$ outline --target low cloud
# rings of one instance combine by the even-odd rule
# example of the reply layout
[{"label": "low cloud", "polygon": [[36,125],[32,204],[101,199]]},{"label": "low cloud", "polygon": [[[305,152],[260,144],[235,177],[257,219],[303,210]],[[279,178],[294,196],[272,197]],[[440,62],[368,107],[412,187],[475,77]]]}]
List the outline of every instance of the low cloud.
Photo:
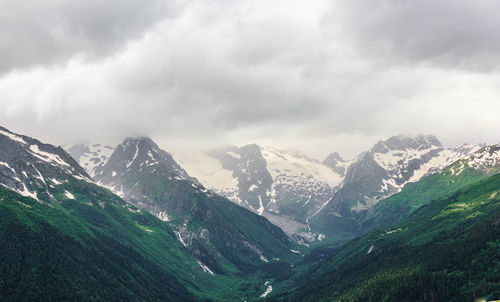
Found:
[{"label": "low cloud", "polygon": [[[488,54],[494,61],[493,42],[487,47],[459,46],[462,42],[453,38],[450,22],[445,20],[442,31],[429,33],[432,37],[419,36],[426,24],[407,24],[412,8],[419,11],[412,19],[422,14],[423,23],[433,21],[423,12],[432,5],[425,1],[417,8],[410,2],[385,1],[380,10],[368,2],[318,1],[313,4],[300,1],[189,1],[168,5],[158,2],[165,9],[137,8],[139,14],[129,23],[119,18],[108,24],[104,33],[94,33],[91,27],[82,26],[89,43],[64,50],[64,43],[52,41],[59,50],[54,52],[52,59],[42,56],[33,61],[19,57],[20,63],[0,57],[0,64],[11,70],[0,77],[0,119],[14,130],[61,144],[95,139],[116,141],[130,135],[151,135],[169,149],[184,146],[208,147],[219,144],[239,144],[256,142],[300,149],[320,159],[336,149],[351,157],[377,140],[396,134],[434,133],[448,144],[479,141],[498,142],[498,119],[493,113],[500,112],[500,77],[494,69],[483,66],[481,58]],[[16,44],[0,38],[12,54],[16,51]],[[110,24],[124,24],[120,33],[113,33]],[[454,49],[461,47],[468,59],[462,61]],[[419,47],[390,48],[396,42]],[[473,27],[487,37],[486,25]],[[99,53],[95,59],[89,59],[88,53]],[[446,36],[449,41],[441,41],[440,36]],[[442,3],[435,8],[441,12]],[[88,20],[86,14],[79,19]]]}]

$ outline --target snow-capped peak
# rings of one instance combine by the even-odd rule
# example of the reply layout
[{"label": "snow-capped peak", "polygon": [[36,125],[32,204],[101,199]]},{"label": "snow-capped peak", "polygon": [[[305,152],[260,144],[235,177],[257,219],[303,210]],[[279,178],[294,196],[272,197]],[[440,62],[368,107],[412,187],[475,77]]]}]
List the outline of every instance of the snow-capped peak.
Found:
[{"label": "snow-capped peak", "polygon": [[109,145],[99,143],[87,144],[82,144],[74,145],[68,148],[68,152],[87,172],[90,176],[94,177],[98,168],[105,165],[109,159],[115,148]]},{"label": "snow-capped peak", "polygon": [[[267,169],[271,174],[274,181],[300,183],[309,182],[322,182],[327,184],[332,187],[338,186],[343,178],[342,176],[315,160],[311,159],[302,153],[295,151],[291,152],[277,149],[272,147],[262,147],[262,154],[267,164]],[[288,180],[283,179],[285,176]]]}]

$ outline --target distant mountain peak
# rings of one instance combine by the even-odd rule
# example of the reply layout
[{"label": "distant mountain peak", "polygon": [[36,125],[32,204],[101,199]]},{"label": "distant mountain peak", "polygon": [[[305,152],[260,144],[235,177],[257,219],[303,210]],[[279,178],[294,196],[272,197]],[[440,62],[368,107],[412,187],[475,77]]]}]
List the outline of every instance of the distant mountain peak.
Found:
[{"label": "distant mountain peak", "polygon": [[343,162],[345,161],[338,152],[331,152],[324,161],[325,162],[332,161],[339,162]]},{"label": "distant mountain peak", "polygon": [[140,144],[143,146],[147,146],[152,148],[159,149],[158,145],[149,137],[145,136],[139,136],[135,137],[126,137],[122,143],[120,144],[126,146],[132,144]]},{"label": "distant mountain peak", "polygon": [[385,153],[396,150],[401,150],[401,151],[410,149],[417,150],[422,150],[434,148],[442,148],[443,146],[436,136],[432,135],[424,135],[420,134],[415,136],[403,135],[392,136],[386,140],[380,141],[375,144],[370,151],[374,153]]},{"label": "distant mountain peak", "polygon": [[67,149],[68,153],[85,169],[90,176],[94,177],[97,170],[105,164],[106,164],[109,159],[115,148],[109,145],[98,143],[86,143],[84,144],[77,144],[72,146]]},{"label": "distant mountain peak", "polygon": [[330,154],[329,154],[322,163],[323,164],[331,169],[336,173],[343,177],[345,176],[348,167],[351,161],[347,161],[342,158],[338,152],[334,152]]}]

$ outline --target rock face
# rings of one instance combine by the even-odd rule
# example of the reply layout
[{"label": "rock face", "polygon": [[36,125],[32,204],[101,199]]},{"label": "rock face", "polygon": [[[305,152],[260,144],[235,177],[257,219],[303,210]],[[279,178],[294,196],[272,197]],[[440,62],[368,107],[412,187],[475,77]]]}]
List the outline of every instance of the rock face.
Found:
[{"label": "rock face", "polygon": [[[359,155],[348,167],[342,185],[327,204],[312,220],[313,229],[336,231],[338,228],[348,230],[357,225],[356,214],[370,209],[380,200],[400,191],[406,184],[418,181],[424,176],[438,172],[454,162],[468,155],[481,147],[477,146],[464,145],[457,148],[445,148],[434,135],[420,135],[415,137],[401,136],[394,136],[385,141],[380,141],[369,150]],[[331,225],[338,222],[337,227]]]},{"label": "rock face", "polygon": [[338,152],[334,152],[327,156],[327,157],[323,162],[323,164],[331,169],[336,173],[343,177],[345,176],[347,169],[349,166],[351,162],[350,161],[346,161],[342,158]]},{"label": "rock face", "polygon": [[0,157],[0,185],[8,188],[24,196],[31,197],[43,202],[50,202],[54,200],[54,188],[59,185],[75,179],[91,181],[89,176],[67,152],[60,147],[54,147],[53,145],[45,144],[35,139],[26,136],[15,134],[4,128],[0,127],[0,144],[1,148]]},{"label": "rock face", "polygon": [[237,194],[233,195],[235,201],[249,209],[262,215],[270,201],[270,196],[273,180],[266,166],[266,161],[262,155],[260,147],[254,144],[241,147],[231,147],[223,151],[212,152],[212,156],[218,159],[221,163],[222,168],[231,171],[232,175],[237,181]]},{"label": "rock face", "polygon": [[[110,189],[130,203],[151,213],[161,219],[169,222],[174,229],[179,241],[186,246],[208,271],[214,273],[227,273],[227,265],[233,266],[241,271],[251,270],[269,259],[286,257],[290,253],[291,242],[284,233],[265,218],[257,215],[208,190],[180,166],[169,153],[159,148],[149,137],[128,138],[115,148],[108,160],[102,165],[90,167],[97,183]],[[238,162],[228,160],[227,165],[237,166]],[[257,177],[258,173],[251,172],[252,177]],[[250,147],[247,154],[253,154]],[[242,175],[242,180],[247,178]]]},{"label": "rock face", "polygon": [[[165,178],[169,180],[175,179],[196,182],[196,180],[188,175],[175,161],[170,154],[159,148],[150,138],[144,137],[138,138],[127,138],[115,148],[108,160],[101,162],[103,164],[88,168],[93,169],[94,179],[99,183],[109,188],[119,195],[138,204],[155,215],[159,215],[159,212],[153,209],[154,206],[148,195],[134,187],[139,183],[143,183],[154,176]],[[137,183],[132,183],[133,179]]]},{"label": "rock face", "polygon": [[175,155],[179,160],[182,166],[208,188],[219,194],[224,195],[239,205],[268,218],[272,222],[280,227],[288,234],[300,242],[307,242],[321,238],[321,234],[308,232],[307,219],[319,211],[324,204],[330,199],[343,177],[325,165],[316,161],[297,151],[286,151],[251,144],[240,147],[228,147],[206,153],[186,154]]}]

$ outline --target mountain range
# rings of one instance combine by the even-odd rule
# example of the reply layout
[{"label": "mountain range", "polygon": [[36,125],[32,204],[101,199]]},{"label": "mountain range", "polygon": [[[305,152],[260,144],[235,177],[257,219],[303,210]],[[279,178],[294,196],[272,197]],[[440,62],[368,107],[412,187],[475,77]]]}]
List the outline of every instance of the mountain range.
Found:
[{"label": "mountain range", "polygon": [[400,191],[407,184],[417,182],[423,177],[440,171],[447,166],[479,149],[482,145],[464,145],[452,148],[443,146],[434,135],[421,135],[413,137],[400,135],[378,142],[369,150],[350,160],[343,160],[338,153],[333,152],[322,162],[312,159],[298,151],[286,151],[255,145],[223,148],[203,153],[186,153],[177,155],[182,166],[201,183],[218,194],[223,195],[239,205],[264,216],[277,225],[298,242],[305,244],[337,236],[342,242],[356,234],[354,226],[344,228],[351,218],[370,209],[380,200]]},{"label": "mountain range", "polygon": [[292,301],[469,300],[479,298],[495,298],[500,295],[498,254],[500,145],[464,145],[452,148],[443,146],[433,135],[395,136],[380,142],[351,160],[345,160],[333,151],[322,163],[299,152],[252,145],[225,147],[205,152],[169,154],[148,137],[129,137],[116,146],[95,143],[75,145],[64,149],[0,128],[0,257],[0,297],[6,301],[51,300],[136,301],[208,301],[263,300]]},{"label": "mountain range", "polygon": [[[252,270],[271,259],[284,259],[291,254],[290,250],[295,246],[284,233],[266,219],[244,209],[204,188],[196,179],[190,176],[173,158],[170,154],[158,147],[149,137],[138,138],[127,138],[113,150],[109,157],[99,161],[89,160],[96,165],[88,165],[88,169],[98,184],[111,190],[128,202],[154,215],[163,221],[169,222],[180,242],[191,251],[209,272],[224,273],[236,270]],[[88,146],[74,146],[68,149],[79,161],[88,161]],[[102,145],[101,152],[95,151],[98,157],[110,148]],[[275,242],[271,246],[268,242]]]}]

